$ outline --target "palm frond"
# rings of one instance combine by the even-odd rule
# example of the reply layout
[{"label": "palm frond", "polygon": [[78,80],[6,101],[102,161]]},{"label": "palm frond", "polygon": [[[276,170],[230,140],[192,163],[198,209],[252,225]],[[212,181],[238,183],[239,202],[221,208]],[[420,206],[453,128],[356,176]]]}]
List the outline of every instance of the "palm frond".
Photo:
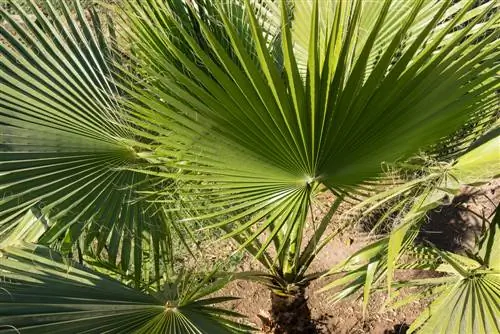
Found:
[{"label": "palm frond", "polygon": [[45,247],[26,243],[22,243],[15,246],[5,246],[0,251],[0,271],[1,275],[0,288],[0,333],[38,333],[42,332],[59,333],[180,333],[184,334],[217,333],[246,333],[252,328],[229,319],[233,317],[241,317],[239,314],[221,309],[212,305],[233,299],[234,297],[204,297],[222,287],[225,281],[213,278],[213,273],[199,279],[185,275],[172,282],[156,293],[146,294],[74,263],[65,261],[59,254]]},{"label": "palm frond", "polygon": [[143,201],[134,191],[136,187],[153,186],[146,175],[123,169],[141,161],[130,142],[138,138],[130,131],[132,126],[126,119],[127,112],[121,105],[123,92],[118,86],[117,54],[113,51],[112,22],[104,21],[94,7],[85,12],[78,1],[73,1],[72,11],[64,1],[45,1],[44,12],[31,1],[26,2],[26,10],[14,1],[10,3],[12,14],[2,10],[2,51],[1,67],[2,79],[0,91],[2,144],[0,154],[1,185],[0,192],[0,235],[6,235],[16,229],[20,218],[33,209],[48,223],[49,228],[39,241],[48,245],[64,240],[72,244],[80,239],[99,256],[104,250],[111,263],[119,263],[125,271],[133,267],[138,282],[145,248],[150,248],[158,267],[161,258],[167,261],[171,248],[170,236],[176,232],[170,226],[169,218],[161,207]]},{"label": "palm frond", "polygon": [[470,258],[437,250],[444,263],[436,270],[446,272],[452,275],[445,280],[442,278],[426,279],[415,282],[403,282],[398,285],[402,287],[413,286],[416,282],[418,286],[439,287],[435,292],[434,301],[420,315],[412,324],[409,329],[410,333],[417,331],[423,333],[445,333],[452,332],[456,333],[495,332],[500,330],[500,324],[496,316],[500,310],[497,300],[500,294],[500,277],[497,271],[487,268]]},{"label": "palm frond", "polygon": [[[498,42],[493,31],[498,14],[483,22],[497,4],[493,3],[472,10],[470,1],[451,6],[451,2],[417,1],[401,9],[395,2],[387,1],[379,5],[362,2],[311,2],[307,19],[300,19],[301,11],[292,12],[294,7],[309,6],[308,2],[255,3],[250,1],[233,1],[233,5],[246,13],[234,20],[234,13],[221,2],[152,2],[130,5],[128,16],[138,40],[139,57],[150,80],[134,94],[133,121],[154,133],[147,153],[164,171],[143,170],[146,174],[178,180],[185,204],[191,205],[198,221],[208,221],[208,227],[223,227],[230,232],[225,237],[243,236],[244,231],[251,231],[242,238],[246,244],[271,230],[262,243],[262,251],[281,233],[292,241],[277,253],[288,259],[296,258],[313,189],[320,183],[339,193],[379,174],[382,163],[405,158],[455,130],[490,97],[499,84],[490,78],[499,67],[493,60]],[[309,44],[304,45],[306,76],[301,75],[299,54],[295,46],[305,39],[294,34],[304,22],[309,32]],[[279,29],[263,28],[261,23],[278,10]],[[275,59],[276,43],[271,46],[270,41],[280,40],[279,62]],[[382,45],[385,51],[374,65],[372,59]],[[405,47],[401,48],[401,41],[408,32],[412,36]],[[369,14],[372,6],[378,7],[374,14]],[[326,43],[315,43],[322,38],[326,39]],[[167,197],[162,203],[172,203]]]}]

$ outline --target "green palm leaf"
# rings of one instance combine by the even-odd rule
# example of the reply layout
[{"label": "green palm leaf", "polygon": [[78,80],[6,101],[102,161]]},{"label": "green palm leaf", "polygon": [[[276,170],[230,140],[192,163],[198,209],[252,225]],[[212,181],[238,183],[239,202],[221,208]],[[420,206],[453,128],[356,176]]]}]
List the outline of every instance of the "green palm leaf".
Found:
[{"label": "green palm leaf", "polygon": [[225,297],[203,298],[208,294],[220,288],[226,281],[217,278],[214,283],[208,283],[213,279],[213,273],[200,280],[184,275],[157,293],[147,294],[130,288],[119,282],[93,272],[75,263],[68,263],[58,254],[45,247],[22,243],[17,246],[4,246],[0,252],[0,272],[2,277],[0,283],[0,333],[38,333],[42,332],[59,333],[173,333],[185,334],[234,333],[248,332],[251,328],[237,323],[227,317],[239,317],[239,314],[221,309],[211,305],[234,299],[234,297]]},{"label": "green palm leaf", "polygon": [[63,239],[70,244],[81,238],[86,246],[99,256],[104,250],[111,263],[120,265],[125,272],[133,265],[137,283],[141,274],[142,261],[146,249],[155,258],[156,272],[159,272],[160,258],[167,260],[172,247],[169,215],[159,206],[142,201],[134,192],[134,187],[153,187],[147,176],[123,169],[141,161],[129,143],[135,137],[126,118],[127,113],[120,103],[123,93],[118,87],[116,62],[118,55],[112,50],[114,29],[111,22],[103,21],[95,9],[84,12],[79,2],[73,2],[74,11],[70,10],[66,2],[58,1],[54,3],[60,10],[54,9],[52,2],[47,1],[43,12],[30,1],[28,13],[15,2],[11,3],[12,14],[2,10],[1,83],[0,92],[2,144],[0,154],[1,183],[0,188],[0,235],[6,235],[16,228],[18,220],[32,208],[50,224],[49,229],[40,239],[41,243],[53,244]]},{"label": "green palm leaf", "polygon": [[[138,45],[138,54],[150,81],[134,93],[133,121],[155,133],[147,153],[165,171],[145,170],[146,174],[179,180],[182,198],[192,209],[199,221],[214,221],[208,227],[222,227],[229,232],[225,237],[241,237],[245,245],[268,231],[258,255],[275,239],[287,240],[278,247],[277,253],[289,272],[293,273],[313,189],[321,183],[338,194],[380,173],[382,162],[405,158],[454,130],[490,99],[498,83],[490,78],[499,68],[493,59],[497,52],[498,40],[493,32],[499,14],[483,22],[496,5],[494,2],[471,11],[472,0],[451,6],[451,2],[417,1],[402,10],[396,2],[386,1],[379,5],[371,5],[361,1],[347,2],[311,2],[310,16],[300,22],[301,11],[293,12],[293,6],[308,6],[302,2],[284,2],[258,5],[248,1],[233,1],[229,10],[225,2],[213,2],[151,1],[129,6],[128,14]],[[304,24],[309,28],[309,43],[301,46],[307,51],[306,75],[301,75],[300,56],[295,47],[303,38],[294,35],[294,24]],[[372,59],[383,44],[385,50],[374,65]],[[405,48],[400,45],[406,33],[411,35]],[[378,7],[375,15],[369,14],[372,6]],[[325,39],[324,48],[315,41]],[[266,17],[280,17],[279,22]],[[164,203],[173,203],[168,199],[160,199]],[[368,26],[367,34],[359,33]]]},{"label": "green palm leaf", "polygon": [[496,316],[500,310],[498,302],[500,295],[500,277],[498,272],[492,269],[488,269],[472,259],[455,254],[437,251],[444,263],[436,269],[450,274],[445,282],[443,278],[433,278],[416,281],[403,282],[399,284],[400,287],[416,285],[423,285],[431,288],[438,287],[434,300],[429,306],[412,324],[409,330],[411,334],[417,330],[422,333],[451,333],[499,332],[500,324]]},{"label": "green palm leaf", "polygon": [[[410,328],[410,333],[414,332],[418,327],[418,331],[422,333],[492,333],[500,331],[500,326],[497,315],[500,311],[498,304],[498,300],[500,296],[500,280],[498,275],[486,275],[488,274],[462,280],[456,283],[436,299],[430,307],[430,311],[424,311],[422,315],[414,322]],[[428,320],[420,327],[418,326],[426,319]]]}]

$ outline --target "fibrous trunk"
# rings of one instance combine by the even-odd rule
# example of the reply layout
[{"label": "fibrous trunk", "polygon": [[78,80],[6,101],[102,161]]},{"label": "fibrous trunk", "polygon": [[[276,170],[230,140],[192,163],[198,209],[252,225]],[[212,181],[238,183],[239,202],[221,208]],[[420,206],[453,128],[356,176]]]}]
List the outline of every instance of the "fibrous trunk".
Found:
[{"label": "fibrous trunk", "polygon": [[271,314],[273,322],[274,333],[279,334],[312,334],[317,332],[313,322],[312,323],[311,315],[304,292],[304,289],[299,289],[297,292],[284,296],[271,292]]}]

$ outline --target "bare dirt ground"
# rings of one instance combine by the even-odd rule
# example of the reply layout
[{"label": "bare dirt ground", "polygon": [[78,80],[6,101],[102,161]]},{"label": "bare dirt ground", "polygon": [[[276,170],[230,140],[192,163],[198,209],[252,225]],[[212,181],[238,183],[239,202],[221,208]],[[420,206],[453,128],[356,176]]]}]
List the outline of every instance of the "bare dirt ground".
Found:
[{"label": "bare dirt ground", "polygon": [[[429,300],[419,300],[397,310],[385,308],[386,297],[384,293],[374,294],[371,299],[367,316],[363,319],[362,310],[362,300],[353,298],[332,304],[328,299],[332,292],[320,293],[316,292],[328,282],[321,279],[313,282],[308,288],[306,293],[311,314],[319,333],[326,334],[334,333],[345,334],[369,333],[378,334],[393,334],[406,333],[408,326],[428,304]],[[480,188],[467,187],[448,205],[440,207],[429,214],[429,222],[424,226],[420,238],[429,240],[443,249],[460,252],[464,249],[474,245],[486,219],[491,218],[500,200],[500,180],[496,180]],[[269,333],[265,327],[270,315],[271,302],[269,289],[255,282],[238,280],[231,282],[220,294],[234,296],[241,298],[226,304],[229,308],[248,317],[247,321],[256,327],[261,329],[261,333]],[[317,257],[309,269],[313,272],[325,270],[338,263],[366,244],[366,238],[356,230],[352,233],[333,239]],[[261,269],[247,255],[239,266],[238,271]]]}]

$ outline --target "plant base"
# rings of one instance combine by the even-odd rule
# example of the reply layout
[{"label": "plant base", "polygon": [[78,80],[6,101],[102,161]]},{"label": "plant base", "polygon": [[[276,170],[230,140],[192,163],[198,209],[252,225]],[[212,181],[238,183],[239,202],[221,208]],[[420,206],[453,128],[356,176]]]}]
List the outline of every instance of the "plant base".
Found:
[{"label": "plant base", "polygon": [[273,323],[272,325],[275,334],[313,334],[318,332],[311,318],[311,314],[303,288],[294,294],[287,296],[282,296],[271,292],[271,314]]}]

